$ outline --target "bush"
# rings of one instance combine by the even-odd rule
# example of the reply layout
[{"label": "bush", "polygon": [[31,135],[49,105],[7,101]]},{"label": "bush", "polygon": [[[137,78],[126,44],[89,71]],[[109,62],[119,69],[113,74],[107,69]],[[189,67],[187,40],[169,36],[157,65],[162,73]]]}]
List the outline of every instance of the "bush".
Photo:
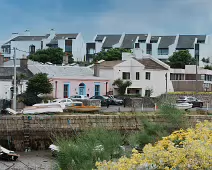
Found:
[{"label": "bush", "polygon": [[122,154],[122,150],[120,146],[122,145],[122,139],[121,134],[115,131],[110,131],[102,129],[93,129],[93,130],[83,133],[79,138],[78,136],[75,140],[65,139],[58,140],[57,142],[60,149],[57,160],[60,168],[64,170],[68,170],[71,169],[75,170],[91,169],[95,167],[95,162],[98,161],[109,160],[115,158],[120,158]]},{"label": "bush", "polygon": [[143,153],[138,153],[138,151],[133,148],[133,153],[130,158],[122,157],[116,162],[109,161],[99,162],[96,163],[97,168],[102,170],[111,169],[123,170],[134,169],[150,169],[154,170],[159,169],[171,170],[186,169],[211,169],[212,165],[212,158],[211,160],[212,152],[212,123],[207,121],[203,123],[198,123],[195,128],[191,128],[186,130],[179,130],[174,132],[169,136],[164,138],[153,145],[151,144],[146,145],[143,150]]}]

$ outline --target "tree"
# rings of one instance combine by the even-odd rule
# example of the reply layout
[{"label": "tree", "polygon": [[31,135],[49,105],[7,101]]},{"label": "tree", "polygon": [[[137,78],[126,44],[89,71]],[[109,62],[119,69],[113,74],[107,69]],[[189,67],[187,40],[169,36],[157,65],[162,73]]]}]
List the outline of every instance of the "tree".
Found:
[{"label": "tree", "polygon": [[37,103],[41,102],[43,100],[39,97],[37,96],[40,94],[46,94],[51,93],[53,89],[52,85],[49,80],[47,76],[47,74],[43,73],[37,73],[39,74],[35,74],[32,78],[31,77],[27,83],[27,87],[26,92],[21,95],[20,98],[21,101],[28,106],[30,106]]},{"label": "tree", "polygon": [[63,56],[66,54],[62,51],[64,50],[60,48],[50,48],[46,49],[36,51],[34,54],[29,55],[29,59],[33,60],[34,61],[45,63],[49,62],[53,64],[62,64],[63,62]]},{"label": "tree", "polygon": [[112,48],[108,50],[106,50],[108,51],[104,50],[96,54],[94,54],[93,59],[94,63],[96,61],[103,60],[107,61],[120,60],[122,59],[122,52],[131,52],[131,51],[127,49],[117,48]]},{"label": "tree", "polygon": [[169,64],[171,68],[180,68],[184,69],[185,67],[185,65],[194,65],[196,64],[196,60],[192,57],[188,50],[181,50],[183,51],[174,52],[174,54],[173,55],[169,57],[168,62],[169,60],[168,64]]},{"label": "tree", "polygon": [[27,87],[26,92],[32,93],[36,95],[42,94],[46,94],[51,93],[53,88],[52,85],[49,80],[47,76],[47,74],[43,73],[40,73],[36,74],[30,79],[29,80],[27,83]]},{"label": "tree", "polygon": [[129,88],[132,84],[132,82],[130,81],[125,81],[121,79],[117,79],[113,82],[113,86],[117,86],[118,87],[118,91],[119,95],[124,95],[127,88],[128,86]]}]

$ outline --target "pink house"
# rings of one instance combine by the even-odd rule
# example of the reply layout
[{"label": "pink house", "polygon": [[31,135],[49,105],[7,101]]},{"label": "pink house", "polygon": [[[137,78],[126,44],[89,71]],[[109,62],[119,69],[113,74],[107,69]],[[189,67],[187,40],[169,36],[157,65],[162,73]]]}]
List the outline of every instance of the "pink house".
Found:
[{"label": "pink house", "polygon": [[48,74],[49,77],[53,85],[53,92],[52,94],[54,98],[65,98],[69,97],[73,95],[85,95],[89,97],[91,97],[97,95],[106,95],[109,89],[109,79],[100,77],[94,75],[93,71],[89,68],[88,67],[70,66],[61,66],[47,65],[36,64],[32,65],[29,65],[28,67],[30,71],[34,74],[42,72]]}]

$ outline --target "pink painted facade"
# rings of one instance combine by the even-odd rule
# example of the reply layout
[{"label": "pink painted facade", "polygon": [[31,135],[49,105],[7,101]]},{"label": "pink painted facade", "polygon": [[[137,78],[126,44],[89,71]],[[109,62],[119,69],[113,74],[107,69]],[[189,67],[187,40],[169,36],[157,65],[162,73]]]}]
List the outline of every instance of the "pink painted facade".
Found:
[{"label": "pink painted facade", "polygon": [[100,78],[98,77],[78,77],[76,78],[52,78],[51,81],[53,85],[53,97],[56,98],[66,98],[75,95],[86,95],[90,97],[94,96],[95,95],[106,95],[106,90],[108,93],[109,89],[109,80]]}]

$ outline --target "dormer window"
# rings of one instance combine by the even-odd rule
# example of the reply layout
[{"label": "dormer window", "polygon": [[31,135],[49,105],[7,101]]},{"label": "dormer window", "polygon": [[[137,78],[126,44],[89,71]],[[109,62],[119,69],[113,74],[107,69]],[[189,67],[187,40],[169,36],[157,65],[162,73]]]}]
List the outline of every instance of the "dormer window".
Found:
[{"label": "dormer window", "polygon": [[35,46],[34,45],[30,45],[29,48],[29,50],[30,54],[36,53],[35,52]]},{"label": "dormer window", "polygon": [[140,48],[140,44],[139,43],[135,43],[135,48]]}]

